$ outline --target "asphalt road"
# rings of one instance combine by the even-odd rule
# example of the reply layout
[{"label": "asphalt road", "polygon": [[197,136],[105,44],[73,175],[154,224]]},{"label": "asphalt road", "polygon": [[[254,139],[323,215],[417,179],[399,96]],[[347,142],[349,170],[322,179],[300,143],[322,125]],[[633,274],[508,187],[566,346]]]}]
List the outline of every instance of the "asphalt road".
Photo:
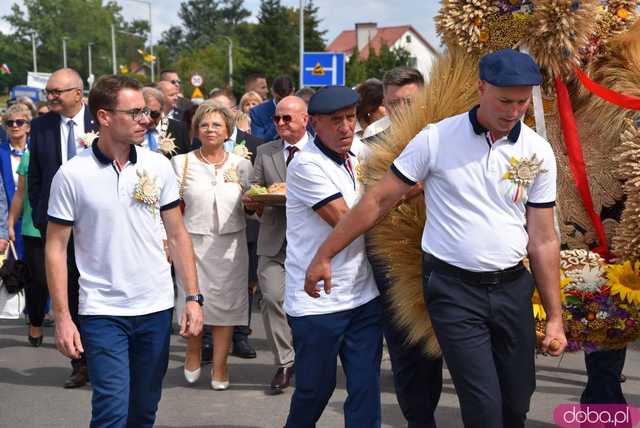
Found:
[{"label": "asphalt road", "polygon": [[[229,428],[282,427],[288,413],[291,391],[278,396],[265,395],[265,390],[275,370],[259,315],[255,314],[251,342],[258,351],[257,359],[245,360],[229,356],[231,388],[226,391],[211,391],[206,371],[196,386],[187,386],[182,374],[185,343],[178,335],[172,338],[169,369],[164,381],[164,388],[156,423],[156,427],[222,427]],[[46,337],[42,348],[32,348],[27,341],[27,328],[23,321],[0,320],[0,427],[15,428],[56,427],[87,427],[90,419],[90,407],[91,391],[89,387],[73,390],[64,390],[61,385],[70,372],[68,362],[57,352],[53,343],[51,327],[45,330]],[[547,357],[537,357],[537,389],[531,404],[528,427],[553,427],[553,410],[560,403],[577,402],[586,381],[582,353],[565,355],[562,359]],[[384,360],[382,370],[382,427],[402,427],[406,425],[396,401],[389,362]],[[444,388],[436,416],[439,428],[462,428],[458,402],[449,375],[445,370]],[[635,346],[628,352],[624,374],[629,378],[623,386],[628,402],[640,407],[639,348]],[[338,386],[318,424],[318,428],[343,426],[342,406],[346,395],[344,378],[339,370]]]}]

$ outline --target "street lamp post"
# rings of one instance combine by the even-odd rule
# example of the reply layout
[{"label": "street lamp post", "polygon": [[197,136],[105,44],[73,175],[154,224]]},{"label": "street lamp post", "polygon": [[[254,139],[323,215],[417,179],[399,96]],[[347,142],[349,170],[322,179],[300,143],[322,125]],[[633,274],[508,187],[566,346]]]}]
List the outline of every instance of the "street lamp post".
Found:
[{"label": "street lamp post", "polygon": [[112,73],[113,75],[117,74],[117,69],[116,48],[115,29],[115,25],[111,23],[111,32],[112,54]]},{"label": "street lamp post", "polygon": [[[151,56],[154,56],[153,38],[152,15],[152,2],[144,0],[130,0],[138,3],[147,4],[149,11],[149,38],[150,52]],[[151,82],[155,81],[154,61],[151,61],[150,65],[151,75]]]},{"label": "street lamp post", "polygon": [[92,47],[94,44],[93,42],[89,42],[88,45],[88,67],[89,77],[88,75],[89,86],[91,89],[93,82],[93,78],[94,80],[92,69]]},{"label": "street lamp post", "polygon": [[228,58],[229,78],[229,88],[233,88],[233,42],[231,38],[227,36],[219,35],[218,35],[214,37],[217,37],[222,38],[226,40],[228,44]]},{"label": "street lamp post", "polygon": [[303,88],[303,79],[304,71],[303,67],[304,57],[304,0],[300,0],[299,23],[299,88]]},{"label": "street lamp post", "polygon": [[62,39],[63,57],[63,67],[66,68],[67,68],[67,46],[66,42],[68,39],[68,37],[63,37]]},{"label": "street lamp post", "polygon": [[37,32],[34,31],[29,34],[31,34],[32,46],[33,70],[35,72],[37,72],[37,59],[36,42]]}]

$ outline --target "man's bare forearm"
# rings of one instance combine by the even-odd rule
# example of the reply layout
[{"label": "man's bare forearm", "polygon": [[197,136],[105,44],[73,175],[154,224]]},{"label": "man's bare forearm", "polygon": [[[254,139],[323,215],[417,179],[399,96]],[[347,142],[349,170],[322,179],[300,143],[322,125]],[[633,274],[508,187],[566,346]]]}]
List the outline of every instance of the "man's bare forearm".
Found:
[{"label": "man's bare forearm", "polygon": [[184,290],[187,295],[198,294],[197,275],[195,265],[195,259],[191,239],[185,228],[179,231],[176,231],[175,235],[168,239],[170,253],[176,273],[181,280]]},{"label": "man's bare forearm", "polygon": [[388,195],[383,195],[378,189],[374,189],[366,193],[359,202],[348,214],[341,219],[327,239],[319,248],[318,254],[330,258],[332,258],[346,247],[358,237],[366,232],[370,229],[392,208],[399,198]]},{"label": "man's bare forearm", "polygon": [[560,263],[559,244],[556,238],[533,246],[529,250],[529,255],[534,278],[541,297],[542,303],[550,320],[562,320],[562,312],[560,296]]}]

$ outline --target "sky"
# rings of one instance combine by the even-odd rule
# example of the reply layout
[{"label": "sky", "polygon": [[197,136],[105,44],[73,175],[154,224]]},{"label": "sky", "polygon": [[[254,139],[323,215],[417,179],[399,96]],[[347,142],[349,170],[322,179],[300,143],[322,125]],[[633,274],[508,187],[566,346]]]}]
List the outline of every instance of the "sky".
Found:
[{"label": "sky", "polygon": [[[435,31],[435,27],[433,19],[441,2],[433,0],[314,0],[315,5],[319,8],[319,15],[322,20],[320,25],[321,29],[327,30],[325,42],[329,44],[341,31],[355,29],[355,22],[377,22],[379,26],[411,25],[419,32],[438,50],[440,43]],[[152,0],[152,21],[154,42],[159,39],[162,32],[171,26],[181,24],[177,15],[181,0]],[[123,8],[123,16],[129,21],[133,19],[148,19],[148,6],[131,0],[116,0]],[[22,7],[23,2],[19,0],[0,0],[0,17],[9,14],[12,4],[16,3]],[[245,0],[245,8],[252,12],[252,20],[256,19],[260,0]],[[0,20],[0,31],[7,33],[12,30],[5,20]],[[300,2],[296,0],[282,0],[283,5],[298,7]]]}]

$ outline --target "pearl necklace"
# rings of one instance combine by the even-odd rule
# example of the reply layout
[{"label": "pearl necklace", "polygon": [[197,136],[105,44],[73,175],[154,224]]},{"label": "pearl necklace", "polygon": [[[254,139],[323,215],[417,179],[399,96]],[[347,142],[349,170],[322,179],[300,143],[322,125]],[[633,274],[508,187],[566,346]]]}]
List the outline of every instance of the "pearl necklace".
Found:
[{"label": "pearl necklace", "polygon": [[203,162],[207,164],[207,165],[211,165],[215,167],[219,167],[223,165],[226,162],[228,155],[225,151],[222,161],[217,163],[209,162],[204,155],[201,148],[197,151],[199,152],[199,156]]}]

